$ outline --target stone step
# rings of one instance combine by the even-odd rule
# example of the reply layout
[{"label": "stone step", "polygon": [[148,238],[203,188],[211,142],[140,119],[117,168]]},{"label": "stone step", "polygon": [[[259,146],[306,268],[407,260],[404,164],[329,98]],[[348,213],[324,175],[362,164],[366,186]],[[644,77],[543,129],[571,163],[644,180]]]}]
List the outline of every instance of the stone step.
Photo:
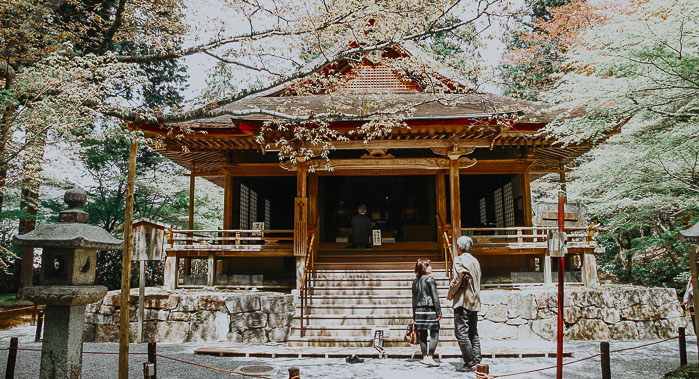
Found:
[{"label": "stone step", "polygon": [[[328,347],[369,347],[373,346],[373,338],[359,337],[291,337],[287,342],[288,346]],[[403,341],[403,336],[398,337],[390,337],[384,339],[384,347],[410,347],[411,345]],[[446,336],[442,339],[440,335],[439,346],[458,346],[455,337]],[[419,345],[415,348],[419,350]]]},{"label": "stone step", "polygon": [[[355,278],[345,279],[341,278],[323,279],[318,279],[311,281],[311,287],[309,288],[318,289],[328,287],[401,287],[412,288],[412,285],[414,278],[409,279],[405,278],[386,278],[364,279],[353,279]],[[434,277],[435,281],[440,285],[445,286],[449,284],[449,278],[441,277]]]},{"label": "stone step", "polygon": [[[378,280],[393,279],[412,280],[416,277],[414,271],[410,270],[382,270],[378,272],[363,270],[316,270],[314,273],[316,279],[361,279]],[[447,276],[444,270],[434,270],[432,274],[435,279],[440,278],[446,278]]]},{"label": "stone step", "polygon": [[[398,296],[404,296],[409,299],[412,295],[412,290],[410,286],[393,286],[371,287],[362,286],[350,287],[331,287],[327,287],[313,288],[314,295],[376,295],[392,293]],[[440,294],[446,294],[448,290],[448,286],[438,286],[438,290]]]},{"label": "stone step", "polygon": [[[315,269],[320,270],[414,270],[415,262],[413,261],[408,262],[404,261],[393,262],[389,261],[373,262],[360,261],[354,260],[355,261],[343,262],[327,262],[319,261],[315,263]],[[436,263],[435,267],[443,267],[444,263]]]},{"label": "stone step", "polygon": [[[403,305],[412,306],[412,301],[410,296],[389,295],[320,295],[314,294],[311,299],[313,305],[345,305],[349,304],[366,305]],[[439,303],[443,306],[450,306],[445,297],[446,293],[445,291]],[[310,302],[306,304],[311,304]]]},{"label": "stone step", "polygon": [[[373,337],[373,328],[365,326],[333,326],[335,327],[311,325],[309,326],[304,325],[305,337],[362,337],[369,338]],[[390,337],[401,338],[406,331],[407,325],[387,325]],[[446,325],[440,328],[440,337],[445,336],[454,336],[454,331],[453,326]],[[290,337],[300,337],[300,326],[293,326]]]},{"label": "stone step", "polygon": [[[310,325],[332,327],[339,325],[365,326],[369,325],[373,326],[378,325],[406,325],[412,321],[412,314],[407,314],[389,315],[304,315],[304,325]],[[447,327],[453,324],[453,315],[448,315],[444,314],[440,325]],[[293,325],[300,326],[300,318],[295,316]]]},{"label": "stone step", "polygon": [[[308,306],[304,308],[304,315],[384,315],[407,314],[412,312],[412,305],[378,305],[374,304],[356,305],[336,305],[318,305]],[[441,308],[444,315],[453,314],[453,309],[449,306]],[[296,315],[300,317],[300,305],[297,309]]]}]

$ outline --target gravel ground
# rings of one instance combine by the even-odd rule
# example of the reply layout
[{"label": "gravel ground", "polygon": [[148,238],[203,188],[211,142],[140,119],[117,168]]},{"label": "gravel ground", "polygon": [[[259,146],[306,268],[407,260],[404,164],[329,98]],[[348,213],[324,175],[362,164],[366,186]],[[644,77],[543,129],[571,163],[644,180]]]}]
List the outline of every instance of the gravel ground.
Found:
[{"label": "gravel ground", "polygon": [[[305,358],[301,359],[237,358],[194,355],[193,350],[202,344],[194,343],[160,343],[158,347],[158,353],[180,359],[229,370],[240,370],[243,366],[257,365],[272,366],[273,370],[259,374],[265,377],[287,379],[289,367],[300,367],[302,378],[442,378],[462,377],[475,378],[475,374],[455,372],[455,368],[460,366],[460,359],[444,359],[440,367],[428,368],[414,360],[400,359],[366,359],[364,363],[348,364],[342,359]],[[677,339],[650,346],[611,354],[612,378],[660,378],[667,372],[680,366]],[[242,376],[218,372],[158,357],[158,377],[178,379],[223,378],[244,378]],[[486,359],[483,363],[489,365],[491,374],[499,375],[548,367],[556,364],[555,358],[500,358],[496,359]],[[116,378],[118,369],[118,355],[85,354],[83,360],[83,378]],[[28,326],[0,331],[0,367],[4,373],[7,357],[6,348],[9,344],[10,337],[20,337],[19,347],[40,349],[42,344],[33,342],[34,327]],[[596,357],[564,367],[564,378],[601,378],[600,359]],[[40,352],[19,351],[16,369],[16,378],[37,378],[39,372]],[[599,353],[599,341],[566,341],[566,349],[574,351],[574,358],[565,358],[564,363]],[[84,343],[84,351],[117,352],[119,347],[117,343]],[[147,358],[143,355],[133,355],[130,359],[130,378],[142,377],[142,364]],[[544,371],[515,376],[513,378],[555,378],[555,368]],[[689,363],[697,362],[696,338],[687,337]],[[637,346],[651,341],[612,341],[611,350]],[[130,352],[147,352],[146,344],[131,344]],[[513,341],[512,345],[519,345],[524,352],[527,346],[527,341]]]}]

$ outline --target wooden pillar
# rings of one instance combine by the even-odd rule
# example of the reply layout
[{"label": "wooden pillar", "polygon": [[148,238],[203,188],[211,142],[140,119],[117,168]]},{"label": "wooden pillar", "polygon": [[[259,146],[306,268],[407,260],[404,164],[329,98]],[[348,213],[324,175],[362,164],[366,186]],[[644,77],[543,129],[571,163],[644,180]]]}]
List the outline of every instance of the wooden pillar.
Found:
[{"label": "wooden pillar", "polygon": [[215,265],[215,253],[210,251],[208,255],[207,286],[212,287],[215,285],[216,266]]},{"label": "wooden pillar", "polygon": [[164,272],[164,285],[165,289],[172,290],[177,289],[177,259],[174,253],[167,255],[165,259]]},{"label": "wooden pillar", "polygon": [[[442,224],[446,224],[447,217],[446,202],[445,175],[444,171],[440,170],[435,174],[435,186],[436,212],[437,216]],[[441,245],[443,242],[443,230],[438,230],[437,240]]]},{"label": "wooden pillar", "polygon": [[531,196],[530,177],[530,173],[528,169],[522,173],[522,188],[523,198],[524,220],[524,226],[528,227],[532,227],[532,211]]},{"label": "wooden pillar", "polygon": [[461,235],[461,216],[460,193],[459,170],[460,166],[458,160],[460,155],[449,155],[450,161],[450,190],[451,212],[452,240],[453,254],[455,258],[458,257],[458,248],[456,242]]},{"label": "wooden pillar", "polygon": [[224,208],[223,225],[223,229],[229,230],[233,228],[233,213],[234,206],[233,204],[235,200],[233,196],[234,192],[234,179],[232,175],[225,173],[224,178]]},{"label": "wooden pillar", "polygon": [[[196,177],[195,174],[195,164],[196,163],[192,162],[192,167],[190,172],[189,195],[188,222],[188,229],[193,230],[194,228],[194,216],[195,184]],[[185,257],[183,260],[183,275],[188,276],[191,274],[191,258]],[[193,234],[189,234],[188,237],[193,237]],[[187,244],[192,244],[192,242],[187,242]]]},{"label": "wooden pillar", "polygon": [[308,176],[307,190],[308,192],[308,223],[309,227],[313,228],[316,235],[314,242],[315,247],[319,246],[318,245],[319,237],[319,231],[318,229],[319,225],[318,202],[318,177],[317,173],[309,173]]},{"label": "wooden pillar", "polygon": [[600,285],[599,281],[597,271],[596,257],[594,253],[582,253],[582,266],[581,271],[583,284],[588,287],[595,287]]},{"label": "wooden pillar", "polygon": [[560,173],[559,172],[560,184],[560,189],[565,192],[567,187],[566,184],[565,166],[563,162],[564,161],[559,161]]},{"label": "wooden pillar", "polygon": [[545,254],[544,257],[543,261],[544,265],[544,284],[548,286],[552,285],[552,274],[551,257],[547,254]]},{"label": "wooden pillar", "polygon": [[306,185],[307,179],[307,167],[305,162],[299,158],[297,165],[297,196],[294,202],[294,255],[296,259],[296,279],[297,289],[300,289],[303,278],[303,273],[305,265],[305,258],[307,247],[308,210],[308,202],[306,197],[307,193]]}]

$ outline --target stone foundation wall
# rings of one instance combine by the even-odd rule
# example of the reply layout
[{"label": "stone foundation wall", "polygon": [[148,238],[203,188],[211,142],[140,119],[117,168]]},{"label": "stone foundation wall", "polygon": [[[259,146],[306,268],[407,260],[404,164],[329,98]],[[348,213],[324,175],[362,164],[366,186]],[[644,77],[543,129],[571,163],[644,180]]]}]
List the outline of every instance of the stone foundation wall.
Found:
[{"label": "stone foundation wall", "polygon": [[[205,292],[170,291],[154,288],[146,288],[144,304],[144,342],[244,342],[261,343],[286,341],[289,336],[295,309],[292,295],[265,293],[243,293],[216,291]],[[84,338],[85,342],[118,342],[120,307],[120,291],[109,291],[103,300],[86,307]],[[137,328],[136,318],[138,295],[137,290],[132,290],[130,302],[130,333],[132,342],[136,340]]]},{"label": "stone foundation wall", "polygon": [[[626,340],[664,338],[676,336],[679,327],[686,327],[689,335],[692,331],[674,289],[624,286],[606,286],[597,288],[569,287],[565,289],[564,326],[565,339],[574,340]],[[480,338],[506,340],[555,340],[557,325],[557,293],[555,288],[548,289],[539,288],[513,291],[497,290],[481,291],[482,305],[478,327]]]}]

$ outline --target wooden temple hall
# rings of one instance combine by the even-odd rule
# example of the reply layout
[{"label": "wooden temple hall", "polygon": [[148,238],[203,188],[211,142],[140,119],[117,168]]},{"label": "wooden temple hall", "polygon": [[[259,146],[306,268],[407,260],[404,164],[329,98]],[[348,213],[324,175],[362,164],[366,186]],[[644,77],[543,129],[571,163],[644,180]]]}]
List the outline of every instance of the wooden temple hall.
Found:
[{"label": "wooden temple hall", "polygon": [[[556,215],[537,215],[538,223],[533,222],[530,182],[547,173],[560,173],[565,164],[590,149],[587,143],[560,148],[552,139],[536,133],[555,117],[544,105],[496,95],[480,93],[441,95],[442,101],[435,101],[419,80],[399,73],[366,57],[357,64],[340,61],[324,72],[345,76],[344,88],[331,96],[323,91],[310,95],[298,95],[282,87],[219,108],[228,111],[259,109],[305,109],[319,114],[327,111],[328,104],[339,96],[359,109],[367,97],[415,106],[415,112],[404,119],[408,127],[397,127],[387,136],[366,142],[361,135],[346,133],[367,120],[333,121],[329,127],[348,137],[348,141],[335,142],[329,157],[333,170],[326,169],[323,158],[280,162],[276,150],[263,148],[256,140],[262,126],[274,117],[252,112],[244,116],[231,116],[231,112],[186,124],[196,133],[182,133],[179,137],[160,125],[139,125],[147,137],[159,137],[165,142],[157,151],[192,172],[190,192],[196,192],[194,177],[203,178],[224,187],[224,219],[217,230],[193,230],[191,220],[188,230],[168,230],[165,234],[165,285],[169,288],[197,286],[273,288],[279,290],[298,288],[307,273],[320,270],[411,270],[418,258],[430,258],[436,270],[448,268],[452,261],[457,237],[470,234],[475,242],[472,253],[481,261],[485,284],[542,283],[551,279],[551,265],[546,253],[546,232],[554,226]],[[594,246],[588,226],[580,225],[569,230],[567,268],[576,271],[594,270]],[[364,203],[374,224],[373,249],[351,249],[350,219]],[[412,46],[397,46],[382,53],[388,57],[420,57],[426,64],[438,65]],[[461,85],[443,69],[438,77],[451,86]],[[576,215],[566,213],[566,219],[572,222]],[[194,266],[207,269],[194,272]]]}]

